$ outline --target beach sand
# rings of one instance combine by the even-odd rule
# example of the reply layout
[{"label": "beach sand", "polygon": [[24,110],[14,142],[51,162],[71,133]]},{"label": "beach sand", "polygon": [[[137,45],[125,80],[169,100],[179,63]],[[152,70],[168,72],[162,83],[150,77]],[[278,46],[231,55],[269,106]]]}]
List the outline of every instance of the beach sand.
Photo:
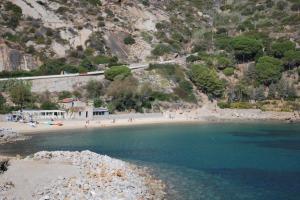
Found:
[{"label": "beach sand", "polygon": [[299,121],[300,117],[300,113],[286,112],[265,112],[255,109],[242,110],[230,109],[207,110],[203,109],[198,109],[200,110],[168,112],[151,117],[145,117],[142,115],[132,115],[132,118],[117,118],[123,115],[112,115],[107,119],[103,119],[89,120],[88,124],[86,120],[63,120],[63,126],[51,125],[41,121],[35,128],[26,123],[14,122],[0,122],[0,128],[11,129],[19,133],[26,135],[41,133],[60,132],[66,130],[76,130],[83,129],[81,130],[96,128],[102,128],[124,126],[131,126],[153,124],[161,124],[184,123],[200,123],[223,122],[234,122],[263,121],[275,120],[282,121]]}]

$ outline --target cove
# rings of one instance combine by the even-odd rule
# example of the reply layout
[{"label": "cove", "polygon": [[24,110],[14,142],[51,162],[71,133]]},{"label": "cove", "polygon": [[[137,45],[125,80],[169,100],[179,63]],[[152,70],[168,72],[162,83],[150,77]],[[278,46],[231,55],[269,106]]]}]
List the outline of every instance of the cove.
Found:
[{"label": "cove", "polygon": [[90,150],[100,154],[104,154],[140,165],[149,167],[156,176],[167,183],[169,199],[188,200],[206,199],[245,200],[279,200],[283,199],[298,200],[300,196],[300,124],[270,123],[256,123],[251,123],[190,124],[172,124],[109,128],[80,131],[70,131],[62,133],[34,135],[32,139],[11,144],[0,145],[0,154],[15,154],[28,155],[41,150]]}]

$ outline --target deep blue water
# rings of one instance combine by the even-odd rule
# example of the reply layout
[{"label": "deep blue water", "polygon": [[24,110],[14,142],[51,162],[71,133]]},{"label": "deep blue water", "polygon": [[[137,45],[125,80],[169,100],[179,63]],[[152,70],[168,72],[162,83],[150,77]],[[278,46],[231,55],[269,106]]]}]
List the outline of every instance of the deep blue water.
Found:
[{"label": "deep blue water", "polygon": [[98,129],[85,131],[75,131],[59,134],[50,134],[34,137],[30,140],[7,145],[0,145],[0,153],[18,154],[28,154],[42,150],[89,150],[150,167],[155,175],[166,182],[168,186],[169,199],[196,200],[200,199],[221,200],[300,200],[300,124],[252,123],[226,123],[224,124],[211,124],[159,125],[128,127]]}]

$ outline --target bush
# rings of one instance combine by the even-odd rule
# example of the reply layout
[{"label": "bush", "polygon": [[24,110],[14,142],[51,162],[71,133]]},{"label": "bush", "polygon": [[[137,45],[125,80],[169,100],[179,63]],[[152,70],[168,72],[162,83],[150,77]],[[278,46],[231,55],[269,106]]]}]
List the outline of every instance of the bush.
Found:
[{"label": "bush", "polygon": [[255,67],[256,72],[257,76],[257,81],[261,83],[266,85],[270,85],[272,83],[276,83],[281,77],[281,73],[283,69],[283,67],[281,61],[275,58],[267,56],[260,57]]},{"label": "bush", "polygon": [[183,80],[179,82],[179,87],[175,88],[175,93],[182,99],[188,102],[196,102],[196,98],[193,92],[193,86],[190,82],[186,80]]},{"label": "bush", "polygon": [[132,45],[135,44],[135,39],[130,35],[124,38],[124,44],[128,45]]},{"label": "bush", "polygon": [[94,64],[103,64],[114,63],[118,62],[118,58],[116,57],[110,57],[102,55],[100,55],[95,57],[94,57],[91,59]]},{"label": "bush", "polygon": [[100,97],[104,92],[103,91],[103,86],[102,82],[94,80],[90,80],[85,87],[85,88],[87,92],[87,98],[91,99],[95,99]]},{"label": "bush", "polygon": [[156,45],[156,47],[152,50],[152,54],[155,56],[162,56],[166,54],[171,52],[171,47],[169,45],[163,44],[160,44]]},{"label": "bush", "polygon": [[55,103],[50,101],[46,101],[42,103],[40,107],[41,109],[46,110],[55,110],[59,109],[59,108],[58,104]]},{"label": "bush", "polygon": [[192,63],[190,62],[194,62],[197,61],[201,59],[199,56],[193,55],[191,55],[187,57],[186,60],[186,61]]},{"label": "bush", "polygon": [[248,102],[235,102],[230,104],[230,108],[237,109],[251,109],[255,106]]},{"label": "bush", "polygon": [[66,98],[71,98],[72,97],[72,93],[68,91],[63,91],[59,93],[58,96],[59,100],[62,100]]},{"label": "bush", "polygon": [[248,37],[244,36],[238,36],[231,40],[230,45],[234,52],[236,59],[243,62],[252,60],[261,55],[263,46],[262,42],[253,38]]},{"label": "bush", "polygon": [[229,67],[223,70],[224,75],[228,76],[232,76],[234,73],[234,68],[233,67]]},{"label": "bush", "polygon": [[226,102],[218,102],[217,104],[219,108],[223,109],[230,108],[230,103]]},{"label": "bush", "polygon": [[276,5],[277,9],[280,10],[284,10],[287,6],[288,5],[287,2],[283,1],[278,1]]},{"label": "bush", "polygon": [[89,3],[95,6],[101,6],[101,0],[87,0],[88,2]]},{"label": "bush", "polygon": [[220,97],[223,95],[224,89],[224,83],[219,79],[217,74],[216,71],[205,66],[201,65],[193,65],[191,68],[190,72],[189,72],[191,80],[195,83],[195,85],[199,87],[202,91],[206,93],[210,96],[215,97]]},{"label": "bush", "polygon": [[98,108],[96,107],[101,107],[103,105],[103,101],[100,99],[98,99],[100,98],[94,99],[94,103],[93,101],[94,107]]},{"label": "bush", "polygon": [[6,2],[4,5],[5,10],[11,12],[8,16],[6,20],[6,24],[10,27],[12,28],[16,28],[19,24],[19,20],[21,19],[22,15],[22,9],[18,6],[10,2]]},{"label": "bush", "polygon": [[105,78],[112,81],[117,77],[121,77],[121,79],[125,79],[124,78],[129,76],[130,74],[131,76],[131,70],[126,66],[114,66],[110,68],[105,71]]}]

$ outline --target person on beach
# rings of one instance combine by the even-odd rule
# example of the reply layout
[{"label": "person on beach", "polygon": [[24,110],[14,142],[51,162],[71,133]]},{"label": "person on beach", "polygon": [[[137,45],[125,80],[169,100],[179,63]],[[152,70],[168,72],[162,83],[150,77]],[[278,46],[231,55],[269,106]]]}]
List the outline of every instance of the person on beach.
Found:
[{"label": "person on beach", "polygon": [[89,120],[87,120],[85,124],[85,128],[88,128],[89,122]]}]

